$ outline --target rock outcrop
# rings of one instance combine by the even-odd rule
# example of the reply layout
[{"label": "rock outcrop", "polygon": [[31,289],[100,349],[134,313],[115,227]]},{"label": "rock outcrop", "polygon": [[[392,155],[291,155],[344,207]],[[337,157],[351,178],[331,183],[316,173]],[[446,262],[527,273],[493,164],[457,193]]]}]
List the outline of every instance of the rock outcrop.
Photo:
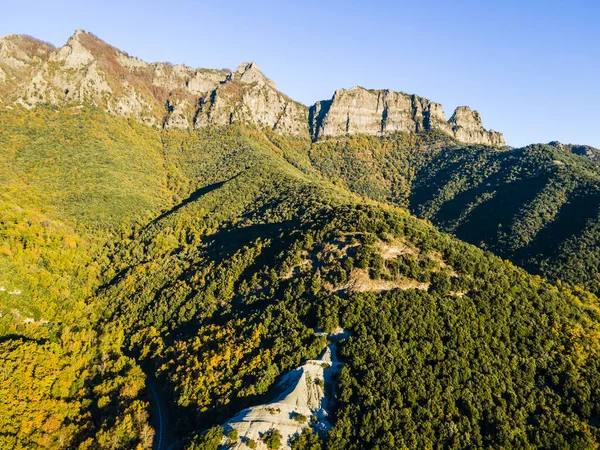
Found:
[{"label": "rock outcrop", "polygon": [[196,128],[212,125],[224,125],[236,122],[247,122],[263,127],[268,127],[287,134],[309,138],[308,121],[308,108],[303,105],[292,100],[277,90],[273,82],[262,74],[256,63],[244,63],[238,67],[225,82],[220,85],[213,91],[200,99],[199,108],[195,123]]},{"label": "rock outcrop", "polygon": [[575,155],[582,156],[594,161],[600,161],[600,149],[596,148],[586,145],[568,144],[564,144],[557,141],[553,141],[548,143],[548,145],[558,148],[562,150],[567,151]]},{"label": "rock outcrop", "polygon": [[[337,358],[337,342],[350,335],[342,329],[338,329],[328,336],[330,344],[324,351],[320,359],[307,361],[299,367],[282,376],[275,389],[279,393],[271,402],[251,407],[242,411],[223,425],[224,431],[228,434],[235,429],[239,438],[233,440],[227,437],[223,438],[222,445],[235,450],[243,450],[251,448],[268,449],[262,438],[272,430],[280,431],[282,438],[282,450],[291,449],[290,440],[309,427],[320,433],[328,431],[331,427],[329,416],[334,406],[337,374],[343,365]],[[325,332],[318,335],[326,336]]]},{"label": "rock outcrop", "polygon": [[[205,95],[227,79],[230,74],[228,70],[198,70],[184,66],[165,63],[148,63],[130,56],[111,46],[89,33],[79,30],[59,50],[26,36],[8,36],[0,41],[0,68],[5,75],[0,77],[0,93],[27,108],[42,104],[61,106],[88,104],[100,107],[111,113],[134,118],[150,125],[163,125],[169,128],[191,128],[199,97]],[[8,72],[6,68],[15,67],[20,70]],[[10,87],[7,73],[12,76]]]},{"label": "rock outcrop", "polygon": [[2,100],[14,93],[22,80],[30,78],[30,73],[34,67],[47,61],[51,53],[56,50],[52,45],[28,36],[14,35],[9,35],[0,39],[0,94],[2,94]]},{"label": "rock outcrop", "polygon": [[228,125],[234,123],[247,123],[272,129],[280,133],[314,140],[351,134],[383,135],[400,132],[442,131],[465,143],[504,145],[502,134],[484,129],[478,113],[466,107],[457,108],[451,119],[446,121],[441,105],[421,97],[387,90],[369,90],[359,87],[337,90],[331,100],[318,102],[309,109],[278,91],[274,83],[261,72],[256,63],[243,63],[235,71],[199,69],[165,63],[148,63],[130,56],[89,33],[79,30],[60,49],[27,36],[10,35],[0,39],[0,103],[16,103],[28,108],[43,104],[62,106],[87,104],[102,108],[111,113],[134,118],[144,123],[169,129],[186,129]]},{"label": "rock outcrop", "polygon": [[331,101],[317,103],[311,110],[311,130],[315,139],[319,137],[333,137],[348,134],[382,134],[398,132],[415,132],[426,131],[441,125],[446,125],[441,105],[429,101],[415,95],[409,95],[388,90],[368,90],[361,87],[355,87],[349,90],[343,89],[336,91]]},{"label": "rock outcrop", "polygon": [[319,102],[310,109],[310,126],[313,139],[342,136],[348,134],[359,134],[382,135],[400,132],[442,131],[465,143],[496,145],[503,145],[504,141],[501,134],[483,129],[478,113],[466,107],[459,107],[447,122],[441,105],[418,96],[385,90],[368,90],[361,87],[355,87],[349,90],[343,89],[337,90],[330,101]]},{"label": "rock outcrop", "polygon": [[451,134],[458,140],[466,143],[483,144],[495,146],[501,146],[505,144],[502,134],[491,130],[487,131],[483,127],[481,119],[477,111],[473,111],[467,106],[461,106],[456,109],[453,115],[448,122],[451,127]]}]

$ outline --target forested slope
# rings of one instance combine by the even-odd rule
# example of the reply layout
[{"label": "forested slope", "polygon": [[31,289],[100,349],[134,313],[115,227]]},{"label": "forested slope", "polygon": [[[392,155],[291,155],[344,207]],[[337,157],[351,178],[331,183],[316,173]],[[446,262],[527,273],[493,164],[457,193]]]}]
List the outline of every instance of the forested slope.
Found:
[{"label": "forested slope", "polygon": [[598,221],[600,201],[600,168],[593,158],[592,148],[580,146],[550,145],[533,145],[519,149],[510,149],[464,145],[442,136],[401,134],[390,138],[378,138],[359,136],[321,142],[313,145],[310,151],[311,161],[327,176],[338,180],[358,194],[407,207],[415,214],[454,234],[459,238],[489,250],[535,273],[581,285],[596,292],[600,289],[598,271],[600,260]]},{"label": "forested slope", "polygon": [[[396,206],[358,197],[343,186],[348,180],[325,171],[309,141],[242,126],[186,131],[159,131],[91,108],[67,109],[3,110],[0,131],[2,183],[0,268],[7,290],[0,292],[2,313],[1,446],[20,448],[150,448],[152,439],[144,371],[155,376],[173,420],[168,439],[183,448],[211,448],[204,430],[222,423],[243,408],[262,402],[282,373],[321,353],[326,341],[314,331],[344,327],[351,335],[339,345],[343,362],[331,432],[325,436],[304,435],[293,446],[317,448],[597,448],[600,438],[599,304],[594,294],[553,285],[484,251],[442,233]],[[417,153],[419,139],[430,139],[427,148],[446,145],[434,135],[412,136],[408,157],[424,161],[442,152]],[[396,198],[411,194],[416,174],[406,165],[410,189]]]},{"label": "forested slope", "polygon": [[91,301],[107,263],[108,244],[133,222],[156,215],[166,202],[160,188],[148,189],[156,177],[149,177],[149,155],[161,147],[155,131],[121,120],[117,121],[88,109],[56,110],[41,108],[32,112],[3,110],[0,114],[0,171],[2,175],[0,233],[0,321],[3,375],[0,385],[2,391],[0,447],[7,448],[80,448],[120,446],[128,449],[138,444],[151,445],[153,432],[149,423],[144,390],[144,375],[135,360],[123,354],[124,331],[111,326],[98,326],[98,312]]}]

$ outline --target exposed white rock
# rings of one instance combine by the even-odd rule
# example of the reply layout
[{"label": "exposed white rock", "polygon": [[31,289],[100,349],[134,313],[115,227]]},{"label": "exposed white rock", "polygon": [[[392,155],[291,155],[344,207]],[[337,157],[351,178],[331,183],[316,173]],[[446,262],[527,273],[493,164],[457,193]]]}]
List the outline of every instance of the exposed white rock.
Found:
[{"label": "exposed white rock", "polygon": [[186,111],[189,107],[186,101],[178,102],[173,104],[171,101],[167,101],[167,107],[170,111],[164,120],[164,129],[190,129],[190,121],[186,115]]},{"label": "exposed white rock", "polygon": [[467,106],[461,106],[456,109],[449,122],[452,128],[452,133],[457,140],[467,143],[475,143],[493,145],[504,145],[504,140],[501,134],[492,130],[486,131],[483,127],[481,119],[477,111],[473,111]]},{"label": "exposed white rock", "polygon": [[8,35],[0,39],[0,62],[4,65],[15,70],[21,70],[32,64],[40,61],[51,47],[50,45],[26,36],[14,35]]},{"label": "exposed white rock", "polygon": [[[111,113],[135,118],[146,124],[185,129],[227,125],[238,122],[269,128],[283,134],[315,139],[355,134],[383,135],[400,132],[442,131],[465,143],[478,143],[490,145],[504,145],[502,134],[483,129],[478,113],[466,107],[458,108],[450,120],[446,122],[442,106],[421,97],[388,90],[369,90],[359,87],[337,90],[331,100],[319,102],[309,109],[278,91],[274,83],[264,75],[255,62],[242,63],[235,71],[198,69],[165,63],[150,64],[127,55],[90,34],[79,29],[60,50],[30,37],[11,35],[0,39],[0,91],[3,100],[29,107],[44,103],[62,105],[93,104]],[[165,104],[168,100],[171,111],[165,115]]]},{"label": "exposed white rock", "polygon": [[200,107],[194,126],[198,128],[213,125],[225,125],[236,122],[244,122],[277,130],[284,134],[290,134],[308,137],[308,108],[292,100],[277,90],[273,82],[262,74],[255,63],[244,63],[223,83],[200,100]]},{"label": "exposed white rock", "polygon": [[[283,376],[277,387],[280,393],[272,402],[252,407],[242,411],[224,425],[225,434],[234,429],[238,430],[239,439],[235,442],[231,442],[225,437],[223,443],[234,449],[247,449],[249,440],[255,441],[257,449],[267,449],[261,438],[272,429],[276,429],[283,435],[283,449],[290,449],[290,439],[298,435],[306,428],[310,426],[321,431],[327,431],[331,426],[327,419],[333,404],[333,398],[335,394],[335,376],[343,364],[337,360],[337,340],[348,336],[342,329],[330,335],[332,342],[325,350],[320,359],[307,361],[301,366]],[[312,417],[316,418],[316,423],[310,423]]]},{"label": "exposed white rock", "polygon": [[263,74],[260,70],[259,66],[254,62],[248,62],[240,65],[236,70],[235,75],[237,75],[242,83],[246,83],[248,84],[253,83],[266,84],[275,90],[275,84]]},{"label": "exposed white rock", "polygon": [[80,39],[86,33],[81,30],[77,30],[77,32],[68,40],[67,44],[60,49],[50,57],[50,61],[62,63],[66,69],[79,69],[89,64],[94,60],[94,56],[82,43]]},{"label": "exposed white rock", "polygon": [[144,99],[142,95],[132,86],[125,82],[124,87],[124,92],[119,96],[115,98],[109,98],[107,106],[107,110],[111,113],[128,117],[134,117],[149,125],[156,125],[156,119],[152,112],[152,105]]},{"label": "exposed white rock", "polygon": [[368,90],[357,86],[349,90],[343,89],[336,91],[331,101],[318,103],[311,112],[313,119],[313,137],[334,137],[349,134],[366,134],[379,135],[400,132],[416,132],[434,129],[448,129],[441,105],[435,103],[417,96],[385,90]]},{"label": "exposed white rock", "polygon": [[474,143],[494,145],[503,145],[504,141],[501,134],[484,129],[478,114],[467,107],[458,108],[450,121],[446,121],[442,105],[417,96],[386,90],[368,90],[358,86],[348,90],[344,89],[337,90],[331,101],[319,102],[310,110],[311,132],[313,139],[356,134],[382,135],[400,132],[442,131],[465,143]]},{"label": "exposed white rock", "polygon": [[139,70],[148,68],[151,65],[138,58],[132,57],[121,52],[117,52],[117,58],[120,64],[127,69],[131,71]]},{"label": "exposed white rock", "polygon": [[189,80],[187,83],[187,89],[191,94],[198,95],[203,95],[213,90],[230,76],[230,73],[226,71],[208,70],[202,69],[204,70],[197,70]]}]

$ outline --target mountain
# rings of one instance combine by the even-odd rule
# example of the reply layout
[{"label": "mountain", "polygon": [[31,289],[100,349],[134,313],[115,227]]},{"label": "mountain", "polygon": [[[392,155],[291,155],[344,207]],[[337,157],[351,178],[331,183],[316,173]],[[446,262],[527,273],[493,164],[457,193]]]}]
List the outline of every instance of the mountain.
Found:
[{"label": "mountain", "polygon": [[[465,117],[480,126],[477,115],[463,108],[446,123],[439,106],[419,97],[353,88],[358,97],[381,99],[381,105],[351,103],[353,94],[336,94],[325,112],[302,106],[278,91],[253,63],[242,64],[235,72],[198,70],[140,62],[80,30],[60,50],[26,37],[10,36],[2,40],[0,66],[11,82],[3,84],[0,111],[0,393],[0,448],[216,448],[222,444],[242,448],[381,449],[404,448],[597,448],[600,438],[600,305],[596,295],[565,283],[552,283],[440,230],[401,207],[443,203],[435,194],[457,192],[479,173],[486,181],[500,166],[497,188],[556,166],[578,183],[584,174],[593,186],[596,163],[571,149],[543,146],[518,165],[513,161],[537,148],[514,151],[500,145],[499,136],[464,123]],[[496,139],[497,145],[468,145],[457,139],[459,129],[467,139]],[[452,159],[468,168],[453,185]],[[255,413],[272,428],[247,425]],[[546,152],[562,152],[560,162],[546,162]],[[325,379],[330,361],[336,364],[337,376]],[[340,120],[346,110],[347,130],[340,133]]]},{"label": "mountain", "polygon": [[484,130],[478,113],[466,107],[458,107],[447,123],[441,106],[420,97],[389,91],[370,91],[360,88],[338,90],[331,101],[319,102],[310,108],[292,100],[277,90],[274,83],[262,74],[256,63],[243,63],[235,71],[199,69],[165,63],[148,64],[109,45],[90,33],[78,30],[62,48],[58,49],[29,37],[11,35],[0,40],[0,89],[6,93],[5,98],[28,108],[38,104],[71,105],[86,103],[95,105],[113,114],[136,118],[143,123],[169,128],[186,129],[243,122],[273,129],[284,135],[308,137],[310,127],[312,138],[358,133],[379,134],[440,130],[464,142],[505,145],[501,134]]},{"label": "mountain", "polygon": [[338,180],[353,191],[377,200],[390,202],[409,209],[417,216],[426,219],[463,240],[476,244],[531,271],[556,280],[566,281],[596,292],[600,290],[600,250],[598,246],[600,171],[593,147],[571,146],[555,143],[512,149],[467,146],[444,138],[427,136],[394,136],[381,140],[361,136],[322,142],[311,146],[310,159],[327,177]]}]

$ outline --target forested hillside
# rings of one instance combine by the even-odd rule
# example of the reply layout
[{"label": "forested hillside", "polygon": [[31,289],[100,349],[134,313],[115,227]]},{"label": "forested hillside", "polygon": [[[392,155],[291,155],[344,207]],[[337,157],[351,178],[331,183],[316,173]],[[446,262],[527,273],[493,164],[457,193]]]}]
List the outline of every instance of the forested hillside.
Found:
[{"label": "forested hillside", "polygon": [[137,445],[150,447],[154,432],[148,418],[144,375],[136,360],[124,354],[125,330],[111,324],[101,325],[97,322],[103,313],[95,307],[93,299],[109,262],[110,244],[139,221],[143,224],[170,203],[162,165],[152,165],[152,156],[163,155],[158,133],[135,123],[114,119],[90,109],[57,110],[41,108],[32,112],[3,110],[0,114],[0,168],[2,188],[0,192],[0,339],[1,353],[0,448],[133,448]]},{"label": "forested hillside", "polygon": [[[599,303],[594,294],[545,281],[491,254],[442,233],[397,206],[423,205],[422,216],[440,217],[446,199],[473,186],[486,190],[476,173],[442,184],[443,174],[453,180],[452,164],[475,164],[483,180],[537,180],[558,180],[547,185],[570,192],[595,179],[594,166],[557,148],[537,147],[507,152],[474,148],[443,150],[455,141],[435,134],[404,135],[399,139],[362,138],[318,143],[240,125],[189,131],[155,129],[93,108],[39,108],[29,111],[19,108],[0,112],[1,229],[0,266],[1,350],[0,448],[150,448],[156,442],[147,379],[154,378],[170,417],[167,440],[178,448],[214,448],[221,440],[218,426],[242,409],[266,400],[280,375],[322,352],[326,339],[315,332],[343,327],[351,336],[340,343],[341,370],[331,431],[326,435],[305,433],[293,444],[294,448],[597,448],[600,438]],[[561,196],[548,194],[544,186],[537,187],[559,205]],[[499,253],[498,239],[487,245]]]},{"label": "forested hillside", "polygon": [[359,136],[319,142],[310,148],[311,161],[327,176],[364,196],[393,203],[409,209],[415,214],[454,234],[459,238],[491,251],[531,271],[553,279],[578,284],[597,293],[600,288],[600,258],[598,221],[600,202],[600,168],[595,160],[594,148],[582,146],[568,146],[556,143],[549,145],[533,145],[519,149],[511,149],[463,145],[443,135],[399,135],[387,138]]}]

